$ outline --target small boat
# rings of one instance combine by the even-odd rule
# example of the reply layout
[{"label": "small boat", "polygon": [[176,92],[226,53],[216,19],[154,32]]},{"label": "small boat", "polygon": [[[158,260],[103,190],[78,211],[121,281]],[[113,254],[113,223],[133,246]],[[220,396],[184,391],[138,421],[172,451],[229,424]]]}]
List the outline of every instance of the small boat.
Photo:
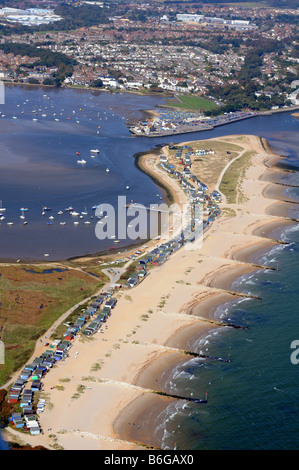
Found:
[{"label": "small boat", "polygon": [[70,212],[72,216],[78,216],[79,214],[79,213],[73,210]]},{"label": "small boat", "polygon": [[84,221],[84,225],[85,223],[86,225],[91,223],[89,222],[91,221]]},{"label": "small boat", "polygon": [[60,222],[60,225],[65,225],[67,223],[65,222]]},{"label": "small boat", "polygon": [[7,225],[13,225],[13,222],[7,222]]},{"label": "small boat", "polygon": [[45,252],[44,257],[48,257],[49,255],[50,254],[46,253]]},{"label": "small boat", "polygon": [[90,153],[95,154],[99,154],[99,150],[97,149],[92,149],[91,148]]},{"label": "small boat", "polygon": [[129,190],[131,188],[128,186],[126,186],[126,190]]},{"label": "small boat", "polygon": [[59,212],[58,210],[58,215],[62,215],[63,213],[64,212],[60,210]]},{"label": "small boat", "polygon": [[109,171],[109,168],[106,168],[106,172],[109,173],[110,169]]},{"label": "small boat", "polygon": [[74,225],[78,225],[79,223],[80,222],[76,221],[75,220]]},{"label": "small boat", "polygon": [[29,222],[25,221],[24,220],[23,225],[27,225],[28,223]]},{"label": "small boat", "polygon": [[80,153],[78,152],[76,152],[76,155],[80,156]]},{"label": "small boat", "polygon": [[87,161],[83,159],[81,160],[77,160],[77,163],[81,164],[85,164],[86,162]]}]

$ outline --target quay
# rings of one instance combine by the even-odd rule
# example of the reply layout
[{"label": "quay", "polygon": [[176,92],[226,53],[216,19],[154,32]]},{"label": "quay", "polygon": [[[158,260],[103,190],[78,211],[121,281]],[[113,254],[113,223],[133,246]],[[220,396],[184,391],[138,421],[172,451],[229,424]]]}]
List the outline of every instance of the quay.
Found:
[{"label": "quay", "polygon": [[183,134],[211,130],[219,126],[261,115],[262,113],[249,111],[247,112],[236,112],[214,117],[209,119],[195,114],[194,116],[185,121],[180,119],[180,114],[174,113],[165,118],[162,114],[155,117],[153,121],[141,121],[130,127],[130,132],[136,136],[153,137],[158,137]]},{"label": "quay", "polygon": [[130,132],[135,136],[152,137],[159,137],[177,135],[197,132],[211,130],[217,127],[242,120],[260,116],[270,115],[282,112],[287,112],[299,110],[299,105],[294,105],[292,106],[264,111],[239,111],[228,113],[222,115],[209,118],[199,114],[190,112],[190,113],[179,111],[170,111],[166,113],[161,112],[151,120],[137,122],[129,128]]}]

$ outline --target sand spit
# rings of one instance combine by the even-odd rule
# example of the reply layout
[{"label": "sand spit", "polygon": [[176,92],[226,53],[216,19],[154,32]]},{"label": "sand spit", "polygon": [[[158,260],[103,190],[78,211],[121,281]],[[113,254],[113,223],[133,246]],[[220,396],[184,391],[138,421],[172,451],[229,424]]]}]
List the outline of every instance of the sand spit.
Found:
[{"label": "sand spit", "polygon": [[[273,191],[267,194],[267,187],[276,185],[263,180],[264,172],[278,172],[272,165],[278,159],[259,138],[252,136],[229,136],[211,140],[221,141],[242,147],[241,152],[252,151],[251,163],[239,185],[244,197],[236,204],[221,203],[222,213],[204,234],[201,247],[196,250],[182,248],[172,255],[165,264],[152,268],[143,282],[133,289],[121,291],[118,295],[118,302],[106,325],[94,336],[85,340],[75,339],[68,358],[53,368],[43,379],[43,393],[48,404],[40,417],[40,423],[44,433],[39,436],[26,436],[25,440],[32,445],[43,445],[48,448],[120,450],[156,448],[161,445],[155,434],[161,412],[176,399],[154,393],[167,390],[167,382],[172,369],[183,362],[190,360],[184,351],[192,349],[193,339],[205,336],[212,329],[223,327],[213,315],[217,306],[243,294],[232,290],[232,282],[238,277],[262,268],[251,261],[255,252],[269,249],[281,241],[272,235],[274,228],[294,224],[284,213],[269,211],[270,207],[280,204]],[[162,178],[173,192],[176,201],[183,203],[187,198],[175,182],[157,166],[157,156],[149,154],[143,157],[147,170],[153,172],[156,178]]]}]

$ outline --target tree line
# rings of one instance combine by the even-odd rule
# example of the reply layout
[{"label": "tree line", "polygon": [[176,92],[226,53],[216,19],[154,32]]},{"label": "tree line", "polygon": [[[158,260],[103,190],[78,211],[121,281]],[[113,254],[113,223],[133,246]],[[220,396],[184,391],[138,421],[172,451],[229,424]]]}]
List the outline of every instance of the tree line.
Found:
[{"label": "tree line", "polygon": [[15,55],[27,56],[32,58],[36,58],[38,59],[31,64],[22,64],[28,68],[33,68],[39,66],[41,66],[57,68],[57,71],[53,73],[53,83],[58,86],[59,86],[65,78],[72,75],[74,66],[78,63],[73,59],[60,52],[54,52],[48,49],[39,48],[27,44],[19,43],[5,43],[0,45],[0,49],[7,54],[11,53]]}]

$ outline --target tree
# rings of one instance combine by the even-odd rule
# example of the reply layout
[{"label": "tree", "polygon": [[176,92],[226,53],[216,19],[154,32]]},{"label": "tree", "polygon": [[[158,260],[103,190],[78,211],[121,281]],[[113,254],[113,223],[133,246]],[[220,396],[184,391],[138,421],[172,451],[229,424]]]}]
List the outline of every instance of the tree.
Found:
[{"label": "tree", "polygon": [[38,84],[40,83],[39,80],[38,80],[35,78],[29,78],[28,81],[29,84]]},{"label": "tree", "polygon": [[45,78],[43,82],[43,85],[54,85],[54,80],[49,78]]},{"label": "tree", "polygon": [[90,86],[95,88],[99,88],[103,87],[103,81],[101,79],[97,79],[93,81]]}]

